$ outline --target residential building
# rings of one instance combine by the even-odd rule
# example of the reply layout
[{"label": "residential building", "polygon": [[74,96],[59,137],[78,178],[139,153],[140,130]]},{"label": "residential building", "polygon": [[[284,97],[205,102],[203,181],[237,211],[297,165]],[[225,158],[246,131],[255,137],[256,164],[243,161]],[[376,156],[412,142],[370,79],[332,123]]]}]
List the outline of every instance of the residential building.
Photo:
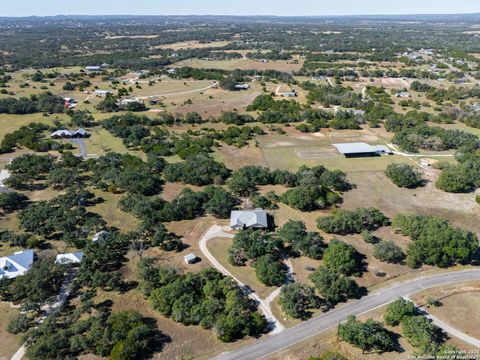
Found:
[{"label": "residential building", "polygon": [[266,211],[262,209],[254,209],[256,210],[231,211],[230,225],[231,229],[236,230],[250,228],[268,228],[268,219]]},{"label": "residential building", "polygon": [[60,264],[77,264],[81,262],[83,258],[83,252],[76,252],[74,253],[58,254],[56,257],[55,263]]},{"label": "residential building", "polygon": [[31,267],[34,261],[34,254],[33,250],[26,250],[24,251],[17,252],[12,255],[3,257],[0,258],[0,279],[6,278],[11,279],[24,275]]}]

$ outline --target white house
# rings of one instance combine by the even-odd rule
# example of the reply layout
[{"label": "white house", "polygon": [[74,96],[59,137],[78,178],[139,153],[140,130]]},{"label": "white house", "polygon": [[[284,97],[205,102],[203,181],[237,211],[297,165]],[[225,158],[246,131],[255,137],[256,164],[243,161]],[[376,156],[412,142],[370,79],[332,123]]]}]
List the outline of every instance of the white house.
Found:
[{"label": "white house", "polygon": [[0,279],[5,278],[12,279],[25,274],[30,268],[33,263],[34,259],[34,254],[33,250],[26,250],[24,251],[17,252],[12,255],[0,258]]},{"label": "white house", "polygon": [[106,95],[112,94],[112,91],[108,90],[96,90],[93,92],[97,95],[104,96],[108,96]]},{"label": "white house", "polygon": [[98,232],[97,232],[92,239],[93,242],[102,241],[106,240],[110,234],[108,231],[103,230]]},{"label": "white house", "polygon": [[396,97],[405,98],[410,98],[410,94],[407,92],[398,92],[397,94],[396,92]]},{"label": "white house", "polygon": [[266,211],[262,209],[254,209],[256,210],[240,211],[231,211],[230,225],[231,229],[235,230],[249,228],[268,228],[268,224],[267,215]]},{"label": "white house", "polygon": [[250,84],[237,84],[233,87],[237,90],[248,90],[250,86],[248,85]]},{"label": "white house", "polygon": [[8,170],[7,169],[4,169],[0,170],[0,188],[5,187],[4,181],[8,179],[10,176],[10,174]]},{"label": "white house", "polygon": [[102,70],[102,67],[100,66],[86,66],[84,70],[88,72],[98,72]]},{"label": "white house", "polygon": [[56,257],[55,263],[60,264],[77,264],[81,262],[83,258],[83,252],[76,252],[74,253],[58,254]]},{"label": "white house", "polygon": [[73,136],[73,132],[68,130],[62,129],[63,130],[58,130],[51,133],[50,137],[53,138],[69,138]]}]

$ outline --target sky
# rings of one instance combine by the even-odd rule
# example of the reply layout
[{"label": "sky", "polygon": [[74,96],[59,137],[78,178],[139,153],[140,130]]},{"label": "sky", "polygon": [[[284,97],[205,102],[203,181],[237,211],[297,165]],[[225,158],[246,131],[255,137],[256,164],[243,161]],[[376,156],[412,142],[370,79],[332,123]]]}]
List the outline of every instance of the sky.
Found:
[{"label": "sky", "polygon": [[0,0],[0,16],[26,16],[35,15],[39,16],[56,15],[270,15],[289,16],[312,15],[356,15],[379,14],[421,14],[480,13],[480,0],[193,0],[86,0],[76,1],[54,0]]}]

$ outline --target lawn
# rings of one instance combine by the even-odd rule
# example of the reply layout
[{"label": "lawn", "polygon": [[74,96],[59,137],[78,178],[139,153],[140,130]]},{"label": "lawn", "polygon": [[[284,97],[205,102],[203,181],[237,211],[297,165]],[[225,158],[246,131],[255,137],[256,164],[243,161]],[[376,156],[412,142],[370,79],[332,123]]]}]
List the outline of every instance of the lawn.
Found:
[{"label": "lawn", "polygon": [[254,269],[249,266],[245,266],[239,267],[231,265],[228,261],[228,250],[231,246],[233,242],[233,239],[223,238],[214,238],[209,241],[207,246],[212,255],[229,271],[239,280],[243,283],[250,286],[261,298],[266,298],[270,293],[276,289],[275,287],[268,287],[261,283],[256,277]]},{"label": "lawn", "polygon": [[18,314],[18,309],[11,307],[9,303],[0,302],[0,360],[6,360],[10,359],[12,355],[16,352],[21,345],[21,335],[12,335],[6,331],[7,326],[12,319]]},{"label": "lawn", "polygon": [[97,189],[93,189],[93,193],[98,197],[102,198],[104,200],[102,202],[92,207],[88,208],[89,211],[100,214],[105,221],[107,222],[108,226],[112,226],[126,232],[135,230],[139,221],[131,215],[127,213],[120,210],[118,203],[123,196],[123,195],[114,194]]}]

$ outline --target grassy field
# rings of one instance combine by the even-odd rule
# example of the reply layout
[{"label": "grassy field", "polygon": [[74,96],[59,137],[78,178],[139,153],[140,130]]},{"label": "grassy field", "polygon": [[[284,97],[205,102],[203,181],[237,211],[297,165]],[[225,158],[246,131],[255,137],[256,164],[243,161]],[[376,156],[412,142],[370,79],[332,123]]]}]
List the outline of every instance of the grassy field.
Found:
[{"label": "grassy field", "polygon": [[241,59],[225,60],[208,60],[194,59],[182,61],[175,64],[176,67],[182,67],[187,66],[195,68],[212,68],[228,70],[234,70],[238,69],[243,70],[275,70],[287,72],[299,71],[303,65],[303,61],[300,57],[293,60],[284,60],[270,61],[267,63],[257,61],[246,58],[239,58]]},{"label": "grassy field", "polygon": [[13,354],[17,351],[21,344],[21,335],[12,335],[6,331],[7,326],[12,319],[18,314],[18,309],[12,307],[7,303],[0,302],[0,360],[6,360],[10,359]]},{"label": "grassy field", "polygon": [[96,189],[93,190],[95,195],[103,200],[103,201],[88,209],[92,212],[100,214],[109,226],[115,227],[126,232],[135,230],[138,223],[138,220],[131,215],[119,209],[118,202],[124,195],[118,195]]},{"label": "grassy field", "polygon": [[418,305],[422,306],[426,305],[428,299],[433,298],[440,301],[441,306],[428,308],[428,312],[432,314],[453,327],[475,338],[480,338],[480,283],[477,281],[444,286],[428,290],[415,294],[412,298]]}]

